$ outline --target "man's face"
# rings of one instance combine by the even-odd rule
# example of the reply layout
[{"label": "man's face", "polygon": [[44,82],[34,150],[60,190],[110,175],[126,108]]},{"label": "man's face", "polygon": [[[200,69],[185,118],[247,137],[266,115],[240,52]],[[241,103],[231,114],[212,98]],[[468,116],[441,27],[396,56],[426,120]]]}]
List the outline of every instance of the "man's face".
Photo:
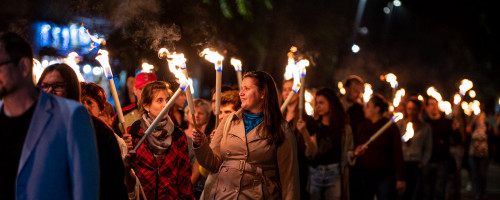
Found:
[{"label": "man's face", "polygon": [[21,70],[17,68],[17,63],[18,65],[19,60],[12,60],[7,54],[3,47],[2,48],[0,43],[0,99],[2,99],[6,97],[10,94],[14,93],[21,84],[20,84],[23,79],[22,75]]},{"label": "man's face", "polygon": [[354,82],[347,88],[346,89],[346,94],[349,100],[351,101],[355,101],[361,97],[361,93],[363,92],[363,85],[359,83]]},{"label": "man's face", "polygon": [[433,99],[429,99],[426,106],[426,112],[430,115],[438,115],[440,111],[439,108],[439,106],[437,100]]}]

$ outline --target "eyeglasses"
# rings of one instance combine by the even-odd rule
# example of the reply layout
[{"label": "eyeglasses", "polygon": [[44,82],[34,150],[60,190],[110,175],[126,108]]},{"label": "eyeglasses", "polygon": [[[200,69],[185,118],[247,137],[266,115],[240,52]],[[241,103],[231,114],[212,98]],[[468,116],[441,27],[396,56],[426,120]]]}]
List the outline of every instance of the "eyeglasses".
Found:
[{"label": "eyeglasses", "polygon": [[56,83],[52,84],[42,83],[39,87],[46,92],[51,88],[55,91],[58,92],[60,92],[64,91],[66,84],[64,83]]}]

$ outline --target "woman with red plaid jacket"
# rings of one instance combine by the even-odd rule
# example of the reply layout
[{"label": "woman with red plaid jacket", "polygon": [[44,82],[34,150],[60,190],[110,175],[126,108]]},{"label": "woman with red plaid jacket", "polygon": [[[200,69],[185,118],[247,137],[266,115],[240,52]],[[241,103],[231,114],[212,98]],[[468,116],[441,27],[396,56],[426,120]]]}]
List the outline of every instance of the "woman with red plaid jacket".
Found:
[{"label": "woman with red plaid jacket", "polygon": [[[130,152],[132,159],[127,159],[128,163],[134,170],[143,188],[143,190],[148,200],[162,199],[194,199],[192,190],[190,160],[188,154],[188,148],[186,136],[173,122],[167,114],[155,130],[149,135],[144,143],[138,148],[137,152]],[[138,106],[142,116],[129,129],[129,133],[132,135],[134,147],[140,141],[145,131],[159,114],[172,94],[167,83],[160,81],[156,81],[147,84],[144,88]]]}]

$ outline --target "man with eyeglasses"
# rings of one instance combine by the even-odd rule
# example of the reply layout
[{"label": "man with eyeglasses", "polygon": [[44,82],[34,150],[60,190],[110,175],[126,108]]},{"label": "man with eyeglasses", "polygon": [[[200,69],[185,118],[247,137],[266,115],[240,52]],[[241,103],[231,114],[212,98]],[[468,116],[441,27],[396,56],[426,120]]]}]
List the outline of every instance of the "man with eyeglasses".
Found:
[{"label": "man with eyeglasses", "polygon": [[[3,154],[0,169],[3,175],[0,185],[1,199],[98,199],[99,169],[95,137],[87,109],[77,102],[50,95],[41,91],[34,86],[32,77],[33,57],[31,46],[20,36],[14,33],[0,33],[0,100],[0,150]],[[49,85],[53,89],[58,89],[58,85]]]}]

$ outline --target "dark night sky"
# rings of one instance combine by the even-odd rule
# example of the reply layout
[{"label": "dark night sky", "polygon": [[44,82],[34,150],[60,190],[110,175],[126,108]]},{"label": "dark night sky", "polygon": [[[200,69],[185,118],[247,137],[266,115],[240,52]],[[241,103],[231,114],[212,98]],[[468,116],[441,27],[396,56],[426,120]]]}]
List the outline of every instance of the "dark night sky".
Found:
[{"label": "dark night sky", "polygon": [[[280,83],[286,60],[286,53],[291,45],[296,45],[302,54],[314,64],[308,71],[308,83],[312,87],[336,87],[336,83],[351,74],[357,74],[373,85],[375,91],[387,92],[389,85],[379,80],[379,75],[392,72],[397,75],[401,86],[412,92],[424,93],[429,86],[434,85],[448,101],[456,90],[461,79],[468,78],[473,81],[480,100],[492,107],[500,94],[499,66],[498,13],[494,11],[493,1],[480,0],[476,1],[454,0],[441,1],[421,0],[402,0],[403,6],[395,8],[389,16],[382,11],[389,1],[383,0],[368,0],[360,26],[369,28],[366,35],[357,34],[355,42],[360,45],[361,51],[354,55],[350,50],[353,40],[353,24],[358,1],[304,0],[270,0],[273,9],[266,7],[265,1],[245,1],[246,12],[239,12],[235,1],[226,1],[233,18],[225,16],[219,0],[127,0],[86,1],[82,0],[19,0],[12,2],[1,0],[0,15],[0,31],[11,30],[30,36],[30,23],[39,20],[49,20],[62,25],[75,21],[75,17],[104,18],[111,23],[111,30],[101,30],[94,26],[95,31],[106,32],[109,38],[108,48],[122,61],[120,68],[132,71],[145,59],[153,63],[161,63],[156,57],[157,48],[165,45],[185,53],[188,60],[188,68],[193,77],[198,77],[207,90],[213,85],[213,67],[196,55],[204,48],[210,46],[226,52],[228,56],[236,56],[242,59],[245,70],[264,69],[272,73]],[[235,83],[234,72],[227,64],[224,75],[226,84]]]}]

